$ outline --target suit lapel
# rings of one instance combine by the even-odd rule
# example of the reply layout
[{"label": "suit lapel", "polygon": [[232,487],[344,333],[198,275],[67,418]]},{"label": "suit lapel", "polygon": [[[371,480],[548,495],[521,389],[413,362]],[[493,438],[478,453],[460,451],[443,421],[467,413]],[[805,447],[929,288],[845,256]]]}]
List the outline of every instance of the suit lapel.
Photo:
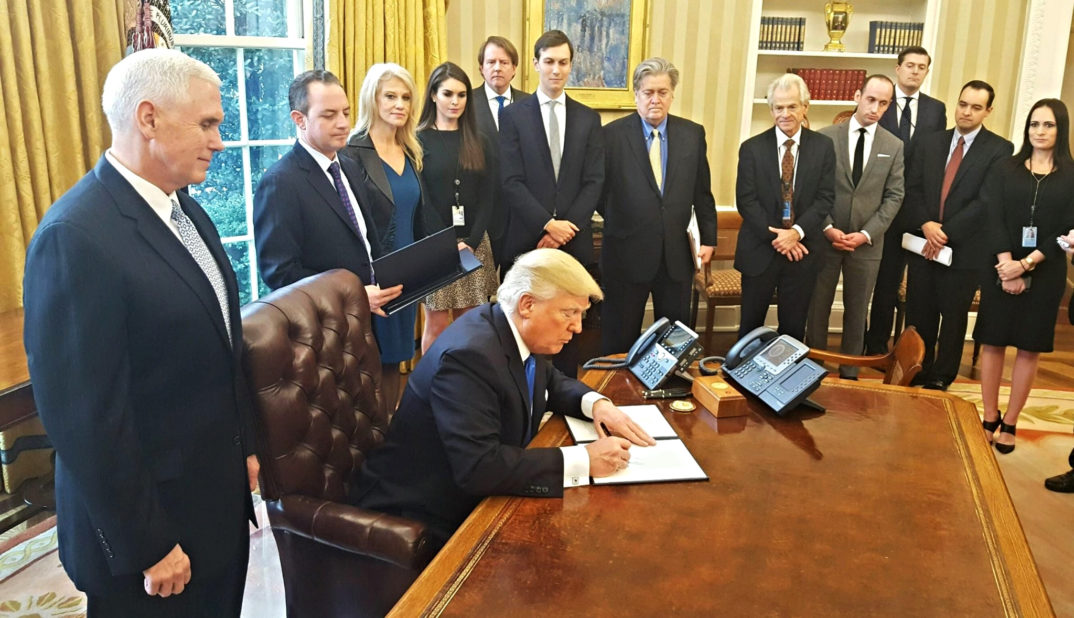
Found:
[{"label": "suit lapel", "polygon": [[539,139],[542,146],[535,148],[540,155],[548,176],[553,185],[558,181],[555,177],[554,168],[552,164],[550,148],[547,134],[545,130],[539,98],[535,94],[530,97],[523,102],[530,107],[529,113],[531,124],[535,131],[535,140]]},{"label": "suit lapel", "polygon": [[636,120],[625,125],[624,130],[628,131],[627,139],[628,147],[637,160],[639,169],[645,170],[644,174],[653,190],[658,194],[660,193],[656,183],[655,178],[649,158],[648,152],[645,145],[644,128],[640,116],[633,114]]},{"label": "suit lapel", "polygon": [[[171,267],[190,289],[210,316],[227,350],[233,350],[233,343],[229,340],[220,304],[209,280],[188,250],[138,193],[102,155],[95,172],[100,182],[111,194],[119,211],[126,217],[134,221],[138,232],[150,247]],[[206,218],[199,223],[200,208],[189,207],[194,201],[180,192],[178,196],[181,206],[191,218],[203,239],[209,238],[207,234],[216,232]],[[206,240],[205,244],[209,249],[229,288],[229,303],[233,302],[234,279],[226,276],[227,271],[220,262],[227,259],[213,242]]]},{"label": "suit lapel", "polygon": [[835,146],[837,158],[837,168],[843,169],[848,186],[854,187],[852,175],[852,169],[853,163],[850,159],[849,150],[849,121],[839,127],[835,135]]},{"label": "suit lapel", "polygon": [[959,166],[951,186],[950,192],[954,192],[969,170],[981,163],[982,158],[986,155],[982,154],[986,147],[989,132],[983,127],[980,131],[969,148]]},{"label": "suit lapel", "polygon": [[[294,150],[298,166],[306,172],[307,180],[316,192],[327,204],[330,208],[345,224],[356,235],[361,236],[360,232],[355,227],[343,204],[341,199],[334,186],[310,154],[296,141]],[[336,155],[347,181],[351,181],[351,171],[343,169],[343,160]],[[355,203],[354,208],[359,208]]]},{"label": "suit lapel", "polygon": [[[525,373],[520,352],[512,331],[506,320],[509,319],[497,303],[489,307],[493,323],[497,331],[508,369],[517,389],[520,402],[520,409],[523,415],[520,424],[522,435],[517,436],[518,444],[523,445],[529,425],[532,419],[529,413],[531,405]],[[540,363],[539,358],[537,363],[539,372]],[[535,384],[542,383],[535,379]]]},{"label": "suit lapel", "polygon": [[366,173],[377,188],[394,204],[394,199],[388,179],[383,167],[383,163],[376,151],[369,135],[362,135],[352,139],[351,145],[356,147],[359,155],[360,161]]}]

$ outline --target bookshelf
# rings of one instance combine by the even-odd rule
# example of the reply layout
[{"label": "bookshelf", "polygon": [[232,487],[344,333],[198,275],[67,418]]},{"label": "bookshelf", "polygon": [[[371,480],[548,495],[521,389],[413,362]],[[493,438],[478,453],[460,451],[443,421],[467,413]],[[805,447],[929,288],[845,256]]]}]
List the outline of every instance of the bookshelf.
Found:
[{"label": "bookshelf", "polygon": [[[934,55],[938,19],[941,0],[851,0],[854,10],[842,41],[846,46],[846,52],[822,52],[828,38],[824,18],[825,0],[753,0],[747,72],[743,92],[743,118],[739,133],[743,140],[772,126],[772,120],[765,97],[768,84],[789,68],[846,69],[864,70],[866,74],[881,73],[893,77],[898,54],[868,53],[870,21],[923,22],[922,45]],[[759,49],[761,17],[806,17],[803,51],[784,51]],[[841,111],[853,109],[853,101],[812,100],[810,106],[809,119],[811,128],[816,129],[830,124],[833,117]],[[922,89],[928,92],[929,82],[928,77]]]}]

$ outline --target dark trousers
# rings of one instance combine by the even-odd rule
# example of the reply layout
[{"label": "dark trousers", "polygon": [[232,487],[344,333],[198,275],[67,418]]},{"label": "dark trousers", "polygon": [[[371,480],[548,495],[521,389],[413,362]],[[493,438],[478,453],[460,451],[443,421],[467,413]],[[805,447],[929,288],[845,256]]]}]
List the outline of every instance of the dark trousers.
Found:
[{"label": "dark trousers", "polygon": [[923,381],[938,380],[946,384],[953,382],[958,373],[968,325],[968,312],[979,282],[979,274],[972,270],[953,269],[914,255],[908,258],[907,324],[915,327],[925,343],[925,355],[920,376]]},{"label": "dark trousers", "polygon": [[773,294],[777,294],[778,331],[801,341],[805,339],[806,321],[820,263],[816,254],[812,253],[799,262],[792,262],[778,253],[760,275],[750,276],[742,274],[742,299],[739,338],[743,337],[755,328],[763,325]]},{"label": "dark trousers", "polygon": [[220,618],[240,616],[249,558],[249,533],[245,530],[234,558],[223,571],[202,577],[197,575],[197,565],[192,563],[192,572],[195,576],[182,593],[164,598],[146,594],[141,576],[127,577],[120,590],[108,596],[87,595],[87,618],[147,616],[158,618],[187,618],[191,617]]},{"label": "dark trousers", "polygon": [[602,280],[605,296],[602,303],[601,318],[601,355],[627,352],[639,335],[644,317],[646,301],[651,293],[653,300],[655,318],[665,317],[670,321],[679,321],[689,325],[691,280],[675,281],[668,276],[664,259],[652,280],[640,284],[606,276]]},{"label": "dark trousers", "polygon": [[894,230],[890,228],[885,236],[882,258],[874,289],[865,341],[866,350],[873,352],[886,352],[893,328],[895,312],[898,300],[898,293],[906,266],[907,253],[901,246],[903,232],[901,228]]}]

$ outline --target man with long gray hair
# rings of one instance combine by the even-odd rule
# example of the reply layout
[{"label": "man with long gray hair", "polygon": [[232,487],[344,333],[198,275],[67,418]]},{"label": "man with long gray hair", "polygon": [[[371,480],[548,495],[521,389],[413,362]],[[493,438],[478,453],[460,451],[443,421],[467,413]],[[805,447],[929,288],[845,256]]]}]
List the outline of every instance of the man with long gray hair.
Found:
[{"label": "man with long gray hair", "polygon": [[95,167],[49,209],[29,246],[24,283],[25,343],[38,411],[56,451],[56,490],[60,559],[77,588],[87,593],[90,616],[238,616],[241,609],[253,509],[250,495],[258,476],[250,402],[241,367],[242,335],[236,279],[212,222],[196,202],[178,189],[204,181],[213,155],[223,149],[219,128],[223,115],[218,77],[208,66],[175,50],[153,49],[133,53],[116,64],[106,78],[102,100],[114,139]]}]

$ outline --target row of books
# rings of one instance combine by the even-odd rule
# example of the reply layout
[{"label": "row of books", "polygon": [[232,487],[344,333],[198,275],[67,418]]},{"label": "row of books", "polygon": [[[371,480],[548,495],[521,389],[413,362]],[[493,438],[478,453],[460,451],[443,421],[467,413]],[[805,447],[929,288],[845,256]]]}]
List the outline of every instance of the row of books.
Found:
[{"label": "row of books", "polygon": [[871,21],[868,52],[883,54],[897,54],[907,47],[921,45],[924,23],[917,22]]},{"label": "row of books", "polygon": [[789,68],[788,72],[798,74],[806,83],[812,100],[825,100],[848,101],[853,99],[855,91],[860,87],[866,76],[866,71],[858,69],[825,69],[803,68]]},{"label": "row of books", "polygon": [[759,49],[767,50],[803,51],[805,25],[806,17],[780,17],[762,16],[759,43]]}]

